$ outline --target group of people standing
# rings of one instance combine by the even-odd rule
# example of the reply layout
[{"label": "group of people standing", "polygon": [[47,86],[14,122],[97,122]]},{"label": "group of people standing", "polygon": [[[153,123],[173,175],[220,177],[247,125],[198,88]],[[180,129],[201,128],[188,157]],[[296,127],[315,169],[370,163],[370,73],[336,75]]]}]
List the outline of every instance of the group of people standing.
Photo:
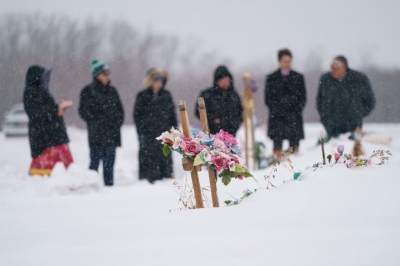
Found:
[{"label": "group of people standing", "polygon": [[[49,175],[57,162],[63,162],[67,168],[73,161],[68,145],[69,141],[63,117],[66,110],[72,106],[72,101],[62,101],[57,104],[49,91],[49,83],[51,71],[39,66],[33,66],[28,69],[24,94],[24,105],[29,118],[29,137],[32,159],[30,175]],[[93,81],[82,89],[80,96],[79,115],[87,124],[90,152],[90,169],[97,171],[101,161],[103,165],[104,184],[111,187],[114,182],[114,168],[116,148],[121,145],[121,129],[124,119],[124,110],[117,89],[110,84],[110,67],[103,62],[93,59],[91,67]],[[137,95],[134,106],[133,119],[137,129],[139,145],[139,179],[153,183],[157,180],[170,177],[173,171],[172,158],[163,156],[160,143],[155,138],[172,127],[179,127],[172,95],[166,88],[169,77],[165,70],[149,69],[146,74],[143,84],[143,89]],[[360,139],[363,119],[374,109],[375,101],[373,92],[367,77],[361,73],[350,69],[345,57],[339,56],[333,60],[330,72],[323,75],[319,84],[317,102],[317,109],[327,133],[327,138],[336,137],[342,133],[352,132],[352,138]],[[287,48],[278,52],[279,69],[266,77],[265,89],[265,104],[269,108],[268,135],[273,141],[274,156],[279,156],[282,152],[282,142],[289,139],[290,146],[296,154],[299,149],[300,140],[304,139],[303,118],[303,110],[306,104],[306,88],[304,76],[291,68],[292,54]],[[241,98],[235,89],[233,76],[226,66],[218,66],[214,74],[214,81],[211,87],[201,92],[199,96],[204,98],[207,112],[210,134],[216,134],[222,129],[235,136],[242,122],[242,105]],[[197,106],[194,113],[199,117]]]}]

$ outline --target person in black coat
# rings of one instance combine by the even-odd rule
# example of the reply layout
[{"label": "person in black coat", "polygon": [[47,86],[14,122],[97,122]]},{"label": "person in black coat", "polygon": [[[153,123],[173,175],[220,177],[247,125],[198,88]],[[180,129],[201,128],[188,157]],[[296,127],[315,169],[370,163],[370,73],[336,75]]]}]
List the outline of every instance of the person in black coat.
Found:
[{"label": "person in black coat", "polygon": [[104,63],[97,60],[93,60],[91,70],[93,78],[93,82],[82,89],[80,96],[79,116],[87,123],[90,151],[90,164],[89,168],[97,171],[99,166],[100,161],[103,161],[103,166],[104,182],[106,186],[112,186],[114,182],[113,176],[116,151],[116,147],[121,146],[121,128],[124,118],[124,113],[122,104],[116,88],[110,85],[110,74],[109,67]]},{"label": "person in black coat", "polygon": [[173,127],[177,127],[178,125],[173,98],[169,91],[164,88],[168,80],[168,72],[156,69],[150,69],[147,74],[143,83],[143,90],[138,93],[136,99],[134,106],[133,118],[136,126],[140,146],[139,151],[139,180],[147,180],[151,183],[164,178],[170,178],[173,171],[173,162],[171,156],[165,157],[162,151],[162,146],[160,142],[155,139],[164,132],[168,131]]},{"label": "person in black coat", "polygon": [[[72,101],[61,101],[58,105],[49,91],[49,86],[51,70],[47,70],[40,66],[30,66],[27,72],[26,79],[26,85],[23,96],[24,107],[29,119],[29,139],[31,151],[31,155],[33,159],[30,170],[30,174],[49,175],[54,166],[58,161],[62,161],[67,168],[72,161],[72,157],[67,144],[69,142],[63,117],[66,110],[72,105]],[[51,152],[54,156],[48,156]]]},{"label": "person in black coat", "polygon": [[348,67],[347,59],[343,56],[336,57],[331,65],[331,72],[322,75],[319,84],[317,99],[317,109],[320,115],[320,119],[326,130],[328,135],[326,141],[333,137],[337,137],[341,134],[352,132],[352,138],[360,139],[361,135],[361,128],[363,119],[371,113],[376,103],[373,91],[367,76]]},{"label": "person in black coat", "polygon": [[294,153],[298,152],[300,140],[304,139],[303,120],[302,113],[306,103],[306,92],[305,83],[303,75],[292,70],[291,69],[292,53],[287,49],[283,49],[278,52],[278,58],[280,69],[273,73],[267,76],[265,90],[265,103],[269,108],[268,131],[268,135],[273,141],[274,145],[273,149],[276,156],[282,154],[282,144],[283,140],[289,140],[292,149]]},{"label": "person in black coat", "polygon": [[[240,127],[242,120],[242,106],[241,99],[234,87],[233,78],[229,70],[224,66],[220,66],[215,70],[214,77],[213,86],[201,92],[199,96],[204,98],[207,113],[207,117],[210,131],[211,134],[217,134],[221,129],[235,136]],[[196,104],[195,115],[200,119],[199,111]]]}]

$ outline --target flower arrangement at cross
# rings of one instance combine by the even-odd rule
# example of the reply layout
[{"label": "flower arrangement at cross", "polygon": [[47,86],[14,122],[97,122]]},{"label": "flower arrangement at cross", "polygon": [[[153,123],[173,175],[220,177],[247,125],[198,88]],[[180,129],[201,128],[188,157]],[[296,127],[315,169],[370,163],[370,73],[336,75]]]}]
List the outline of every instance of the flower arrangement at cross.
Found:
[{"label": "flower arrangement at cross", "polygon": [[[354,157],[350,154],[344,153],[345,149],[344,145],[338,145],[336,152],[334,152],[332,156],[330,153],[327,157],[329,163],[333,162],[334,164],[340,164],[344,165],[348,168],[352,168],[364,166],[378,165],[382,165],[388,163],[389,157],[393,155],[389,151],[379,150],[373,151],[372,155],[366,158]],[[318,163],[313,165],[314,168],[318,168],[322,164]]]},{"label": "flower arrangement at cross", "polygon": [[246,164],[241,156],[241,152],[238,146],[238,143],[235,137],[228,133],[222,130],[218,133],[214,135],[206,133],[196,129],[192,129],[191,132],[193,137],[189,138],[184,136],[182,132],[176,128],[172,128],[170,131],[166,131],[156,138],[158,140],[163,144],[163,152],[166,157],[173,151],[180,153],[183,157],[194,160],[193,166],[206,166],[216,171],[221,179],[224,185],[228,185],[233,178],[242,180],[244,178],[253,177],[247,170]]}]

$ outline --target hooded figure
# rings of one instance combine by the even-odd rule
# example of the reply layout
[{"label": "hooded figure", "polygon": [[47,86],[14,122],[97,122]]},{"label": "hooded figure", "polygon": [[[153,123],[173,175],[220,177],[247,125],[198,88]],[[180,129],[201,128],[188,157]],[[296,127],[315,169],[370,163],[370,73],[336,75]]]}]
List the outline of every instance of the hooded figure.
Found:
[{"label": "hooded figure", "polygon": [[[226,66],[220,66],[215,70],[214,77],[213,86],[201,92],[199,96],[204,98],[207,113],[207,117],[210,131],[211,134],[217,134],[221,129],[233,135],[235,135],[239,128],[242,121],[242,106],[241,99],[234,87],[232,76]],[[199,111],[196,105],[195,114],[200,119]]]},{"label": "hooded figure", "polygon": [[87,123],[90,152],[90,169],[97,171],[101,160],[103,163],[103,168],[104,182],[106,186],[112,186],[114,182],[114,166],[117,147],[121,146],[121,128],[124,118],[124,111],[117,89],[110,84],[110,73],[108,65],[98,60],[93,60],[91,68],[93,79],[92,83],[84,87],[81,92],[80,97],[79,114],[83,120]]},{"label": "hooded figure", "polygon": [[26,85],[23,97],[24,107],[29,118],[29,139],[31,151],[31,155],[33,159],[30,170],[30,175],[50,175],[53,168],[57,162],[62,161],[67,168],[72,161],[72,157],[67,144],[69,142],[64,121],[62,115],[59,110],[59,106],[55,101],[49,91],[49,85],[51,70],[47,70],[40,66],[32,66],[27,70],[26,81]]},{"label": "hooded figure", "polygon": [[164,88],[169,78],[167,71],[156,69],[150,69],[147,74],[143,82],[143,90],[138,93],[134,107],[133,117],[136,127],[140,145],[139,154],[139,180],[147,179],[150,183],[165,178],[170,178],[173,171],[172,156],[165,157],[162,152],[162,145],[155,139],[164,132],[169,130],[173,127],[177,127],[178,125],[173,98],[169,91]]}]

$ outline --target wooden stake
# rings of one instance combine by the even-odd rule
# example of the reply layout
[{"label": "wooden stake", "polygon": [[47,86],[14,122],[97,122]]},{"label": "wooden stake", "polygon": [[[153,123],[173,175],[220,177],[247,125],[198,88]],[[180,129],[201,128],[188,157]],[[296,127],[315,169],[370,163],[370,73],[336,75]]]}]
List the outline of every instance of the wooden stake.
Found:
[{"label": "wooden stake", "polygon": [[243,74],[244,85],[243,104],[243,119],[245,130],[245,137],[246,155],[245,159],[248,166],[249,164],[249,152],[252,156],[253,160],[253,167],[256,171],[256,156],[254,152],[255,143],[254,128],[253,120],[254,106],[254,101],[253,94],[249,85],[251,74],[247,72]]},{"label": "wooden stake", "polygon": [[[355,139],[354,142],[353,152],[352,152],[354,157],[358,157],[366,154],[362,146],[361,141],[360,139]],[[362,137],[362,131],[360,127],[357,127],[355,131],[358,136]]]},{"label": "wooden stake", "polygon": [[[219,207],[219,201],[217,191],[216,178],[214,170],[213,170],[209,168],[208,170],[210,185],[213,207]],[[199,97],[198,100],[198,105],[200,117],[200,119],[202,126],[202,130],[207,133],[209,133],[209,128],[206,109],[204,99],[203,97]]]},{"label": "wooden stake", "polygon": [[326,165],[325,153],[324,146],[324,139],[322,133],[321,134],[321,145],[322,153],[323,161],[323,165]]},{"label": "wooden stake", "polygon": [[[203,203],[200,184],[198,176],[198,173],[196,169],[191,170],[191,175],[193,187],[196,203],[196,208],[204,208]],[[179,100],[179,104],[178,104],[180,112],[180,116],[182,125],[182,131],[186,138],[187,137],[191,137],[189,122],[186,106],[186,102],[183,100]]]}]

